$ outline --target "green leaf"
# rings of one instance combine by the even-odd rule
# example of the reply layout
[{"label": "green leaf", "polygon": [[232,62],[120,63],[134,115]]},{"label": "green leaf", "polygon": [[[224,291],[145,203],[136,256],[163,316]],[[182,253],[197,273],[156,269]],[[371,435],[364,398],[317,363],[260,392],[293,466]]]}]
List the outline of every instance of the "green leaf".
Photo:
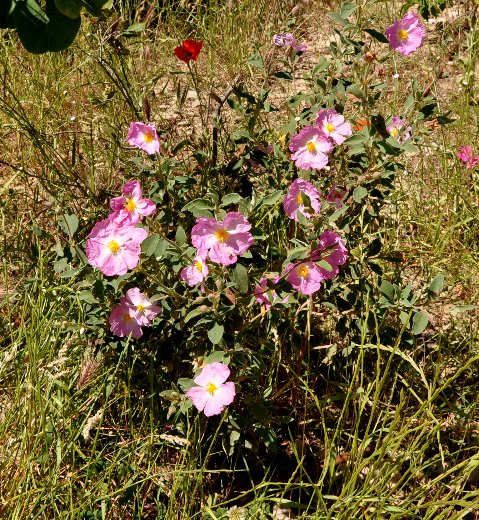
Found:
[{"label": "green leaf", "polygon": [[231,193],[226,195],[222,198],[221,205],[222,206],[227,206],[231,204],[236,204],[242,200],[242,196],[237,193]]},{"label": "green leaf", "polygon": [[341,12],[340,14],[343,19],[347,19],[359,6],[357,4],[349,2],[343,2],[341,6]]},{"label": "green leaf", "polygon": [[255,53],[247,59],[247,64],[253,67],[255,67],[264,70],[264,63],[262,58],[260,54],[256,53]]},{"label": "green leaf", "polygon": [[272,193],[262,198],[259,205],[262,206],[267,206],[274,205],[279,200],[283,197],[283,191],[279,190],[277,190]]},{"label": "green leaf", "polygon": [[92,304],[98,303],[98,302],[91,292],[92,291],[81,291],[77,296],[78,299],[87,303]]},{"label": "green leaf", "polygon": [[428,288],[429,292],[435,295],[439,294],[443,289],[444,281],[444,275],[440,272],[432,281]]},{"label": "green leaf", "polygon": [[59,224],[62,230],[72,238],[78,229],[79,221],[76,215],[72,214],[65,214],[59,217]]},{"label": "green leaf", "polygon": [[249,281],[247,269],[241,264],[237,263],[231,274],[231,277],[234,282],[240,293],[244,294],[248,293],[249,287]]},{"label": "green leaf", "polygon": [[415,335],[417,335],[423,332],[426,328],[429,320],[428,315],[425,311],[419,311],[414,314],[411,332]]},{"label": "green leaf", "polygon": [[333,269],[332,265],[325,260],[321,260],[317,262],[318,267],[320,267],[327,271],[328,272],[332,272],[333,270]]},{"label": "green leaf", "polygon": [[81,22],[81,17],[72,19],[59,11],[56,7],[54,0],[47,0],[45,12],[35,0],[17,1],[12,12],[12,17],[20,40],[26,50],[32,53],[43,53],[51,51],[55,52],[64,50],[69,47],[74,40],[79,30]]},{"label": "green leaf", "polygon": [[353,198],[355,202],[360,203],[361,201],[368,193],[367,189],[361,186],[360,186],[356,188],[353,193]]},{"label": "green leaf", "polygon": [[276,434],[273,429],[263,426],[256,426],[256,430],[259,436],[269,450],[273,452],[277,452],[277,438]]},{"label": "green leaf", "polygon": [[176,242],[180,245],[182,245],[186,244],[187,240],[187,236],[185,231],[182,226],[178,226],[175,236],[175,238]]},{"label": "green leaf", "polygon": [[72,19],[75,19],[79,17],[81,12],[83,2],[80,0],[55,0],[55,5],[59,12]]},{"label": "green leaf", "polygon": [[394,285],[392,285],[389,281],[385,280],[383,280],[380,285],[379,289],[384,296],[391,302],[394,302],[396,298],[396,293]]},{"label": "green leaf", "polygon": [[147,257],[151,257],[155,254],[161,238],[158,234],[153,234],[149,236],[142,242],[141,247],[142,251]]},{"label": "green leaf", "polygon": [[187,211],[191,212],[196,217],[198,211],[210,210],[214,210],[214,205],[210,200],[203,198],[199,198],[191,201],[184,205],[181,211]]},{"label": "green leaf", "polygon": [[208,337],[212,344],[218,344],[221,340],[223,336],[224,330],[224,326],[218,323],[215,323],[213,327],[207,332]]},{"label": "green leaf", "polygon": [[373,37],[373,38],[382,43],[389,43],[389,42],[387,38],[384,34],[372,28],[366,28],[368,29],[364,29],[364,31]]},{"label": "green leaf", "polygon": [[344,27],[350,24],[348,20],[343,18],[339,13],[335,12],[331,12],[327,13],[327,15],[330,19]]}]

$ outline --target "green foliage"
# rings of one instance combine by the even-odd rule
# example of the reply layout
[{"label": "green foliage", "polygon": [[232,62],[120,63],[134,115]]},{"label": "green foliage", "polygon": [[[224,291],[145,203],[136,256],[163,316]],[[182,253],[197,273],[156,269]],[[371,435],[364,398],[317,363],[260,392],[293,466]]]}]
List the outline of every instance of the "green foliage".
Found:
[{"label": "green foliage", "polygon": [[108,0],[45,0],[44,7],[35,0],[4,0],[0,9],[0,27],[16,29],[20,40],[23,45],[29,52],[37,54],[48,52],[57,52],[67,49],[73,42],[81,26],[81,9],[85,9],[94,16],[100,16],[102,7]]}]

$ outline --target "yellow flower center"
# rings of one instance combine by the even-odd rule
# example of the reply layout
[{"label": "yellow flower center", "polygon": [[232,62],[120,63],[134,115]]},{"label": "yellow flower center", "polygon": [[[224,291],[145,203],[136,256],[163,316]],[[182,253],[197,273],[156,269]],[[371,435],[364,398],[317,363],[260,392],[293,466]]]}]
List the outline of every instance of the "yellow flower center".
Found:
[{"label": "yellow flower center", "polygon": [[135,210],[136,206],[136,204],[134,200],[132,199],[127,199],[127,201],[125,203],[125,208],[126,210],[131,212]]},{"label": "yellow flower center", "polygon": [[144,133],[143,134],[143,138],[145,142],[146,143],[151,143],[154,139],[154,135],[152,131],[148,131]]},{"label": "yellow flower center", "polygon": [[327,123],[325,126],[326,131],[331,132],[333,132],[335,129],[334,125],[331,123]]},{"label": "yellow flower center", "polygon": [[390,133],[393,137],[397,137],[399,133],[397,128],[392,128]]},{"label": "yellow flower center", "polygon": [[309,272],[309,268],[307,266],[303,265],[298,269],[298,275],[303,278],[307,276]]},{"label": "yellow flower center", "polygon": [[138,312],[143,313],[145,309],[145,307],[141,304],[137,305],[136,307],[138,311]]},{"label": "yellow flower center", "polygon": [[314,142],[310,141],[306,144],[306,149],[310,152],[315,152],[316,150],[316,146]]},{"label": "yellow flower center", "polygon": [[125,314],[123,317],[123,320],[126,322],[128,322],[132,320],[132,318],[129,314]]},{"label": "yellow flower center", "polygon": [[194,265],[197,269],[197,270],[201,272],[203,269],[203,263],[200,261],[196,261],[195,260]]},{"label": "yellow flower center", "polygon": [[303,202],[303,200],[301,194],[298,194],[296,197],[296,201],[300,204],[304,203]]},{"label": "yellow flower center", "polygon": [[408,33],[406,29],[400,29],[397,34],[398,38],[402,40],[407,40],[408,38]]},{"label": "yellow flower center", "polygon": [[208,392],[212,395],[214,395],[214,394],[217,390],[218,389],[215,384],[211,383],[209,383],[205,388],[207,392]]},{"label": "yellow flower center", "polygon": [[113,254],[117,254],[120,250],[121,248],[119,244],[115,240],[111,240],[107,245],[108,248]]},{"label": "yellow flower center", "polygon": [[218,241],[222,243],[226,241],[228,237],[228,232],[225,230],[221,228],[215,232],[215,237],[216,237]]}]

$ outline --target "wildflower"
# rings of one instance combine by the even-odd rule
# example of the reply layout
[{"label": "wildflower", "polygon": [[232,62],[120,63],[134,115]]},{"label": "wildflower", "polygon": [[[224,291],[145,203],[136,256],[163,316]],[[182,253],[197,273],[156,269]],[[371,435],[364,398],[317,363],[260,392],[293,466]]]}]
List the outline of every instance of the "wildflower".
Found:
[{"label": "wildflower", "polygon": [[387,132],[391,135],[401,144],[407,141],[411,138],[411,127],[407,126],[406,128],[407,122],[398,116],[394,116],[391,120],[389,125],[386,128]]},{"label": "wildflower", "polygon": [[318,127],[312,126],[305,126],[299,133],[292,136],[289,147],[292,152],[291,158],[295,163],[297,167],[305,170],[314,169],[318,170],[324,168],[328,163],[328,158],[327,154],[333,149],[332,145],[322,131]]},{"label": "wildflower", "polygon": [[466,169],[471,169],[475,167],[479,161],[479,156],[475,156],[470,145],[460,147],[460,151],[455,154],[461,161],[465,163]]},{"label": "wildflower", "polygon": [[309,295],[318,291],[324,279],[322,273],[316,264],[312,261],[305,261],[296,265],[290,264],[286,269],[288,273],[286,279],[295,289],[305,295]]},{"label": "wildflower", "polygon": [[119,217],[124,223],[133,224],[137,223],[144,216],[148,216],[154,213],[157,208],[151,199],[143,198],[141,186],[139,180],[131,180],[124,185],[122,189],[123,196],[113,198],[110,203],[111,208],[115,211],[110,216],[110,218],[114,218]]},{"label": "wildflower", "polygon": [[231,212],[227,214],[222,222],[212,219],[204,217],[198,217],[196,223],[191,232],[192,245],[198,249],[199,254],[205,255],[207,254],[210,260],[221,265],[229,265],[233,264],[237,261],[237,257],[247,251],[254,241],[250,232],[251,226],[245,217],[240,212]]},{"label": "wildflower", "polygon": [[233,402],[236,392],[234,382],[225,382],[230,374],[230,370],[224,363],[214,362],[204,366],[203,371],[193,380],[198,386],[193,387],[188,390],[187,394],[197,409],[204,412],[207,417],[213,416],[221,413],[225,407]]},{"label": "wildflower", "polygon": [[385,34],[392,49],[396,50],[406,56],[414,52],[419,47],[420,47],[426,34],[426,32],[417,15],[413,13],[407,13],[400,21],[396,21],[386,29]]},{"label": "wildflower", "polygon": [[145,294],[140,292],[140,288],[131,288],[126,293],[125,297],[121,298],[120,302],[128,306],[130,316],[141,326],[149,326],[155,317],[161,312],[161,308],[149,301]]},{"label": "wildflower", "polygon": [[307,49],[307,44],[298,45],[297,42],[292,33],[278,33],[273,36],[273,43],[277,46],[281,48],[291,48],[294,54],[300,53],[304,53]]},{"label": "wildflower", "polygon": [[[283,200],[283,207],[288,217],[297,221],[298,219],[297,212],[301,213],[306,218],[310,218],[319,212],[320,206],[319,198],[320,194],[314,185],[310,181],[299,178],[294,180]],[[308,197],[313,213],[310,213],[310,207],[306,208],[304,198],[305,194]]]},{"label": "wildflower", "polygon": [[102,273],[108,276],[123,275],[129,270],[135,268],[138,264],[141,251],[141,244],[148,235],[146,229],[122,225],[117,219],[107,219],[97,223],[92,230],[89,235],[85,245],[86,253],[89,263],[95,267],[99,268]]},{"label": "wildflower", "polygon": [[329,230],[325,230],[320,236],[318,246],[311,256],[312,261],[325,260],[332,268],[330,271],[320,266],[317,266],[324,280],[328,280],[333,278],[338,275],[339,271],[338,266],[345,263],[348,255],[348,251],[345,246],[345,245],[339,234]]},{"label": "wildflower", "polygon": [[326,136],[330,137],[337,144],[342,144],[348,136],[352,135],[352,128],[350,123],[345,120],[344,116],[340,114],[334,109],[321,109],[318,113],[316,119],[316,124]]},{"label": "wildflower", "polygon": [[136,339],[140,338],[143,333],[142,329],[138,322],[130,314],[130,306],[123,302],[121,302],[114,307],[109,317],[110,329],[113,334],[120,337],[130,336]]},{"label": "wildflower", "polygon": [[326,199],[327,202],[334,203],[337,210],[343,206],[343,200],[346,195],[347,191],[344,186],[334,185],[327,194]]},{"label": "wildflower", "polygon": [[160,143],[154,123],[131,122],[127,138],[129,144],[141,149],[150,155],[159,152],[160,147]]},{"label": "wildflower", "polygon": [[209,273],[209,269],[206,263],[206,253],[199,254],[199,252],[195,257],[192,264],[183,268],[180,273],[180,278],[188,283],[189,286],[194,286],[202,282],[207,277]]},{"label": "wildflower", "polygon": [[178,58],[186,63],[190,61],[190,60],[197,61],[198,57],[203,45],[202,41],[196,41],[188,39],[174,49],[174,53]]}]

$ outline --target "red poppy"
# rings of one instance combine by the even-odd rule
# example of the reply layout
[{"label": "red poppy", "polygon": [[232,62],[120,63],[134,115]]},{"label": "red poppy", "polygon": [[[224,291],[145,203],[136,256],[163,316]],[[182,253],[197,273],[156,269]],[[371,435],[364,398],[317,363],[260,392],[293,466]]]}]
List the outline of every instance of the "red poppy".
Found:
[{"label": "red poppy", "polygon": [[203,43],[200,41],[196,41],[187,39],[183,42],[181,46],[176,47],[174,50],[175,55],[181,60],[185,62],[192,60],[196,61],[198,57],[202,47]]}]

